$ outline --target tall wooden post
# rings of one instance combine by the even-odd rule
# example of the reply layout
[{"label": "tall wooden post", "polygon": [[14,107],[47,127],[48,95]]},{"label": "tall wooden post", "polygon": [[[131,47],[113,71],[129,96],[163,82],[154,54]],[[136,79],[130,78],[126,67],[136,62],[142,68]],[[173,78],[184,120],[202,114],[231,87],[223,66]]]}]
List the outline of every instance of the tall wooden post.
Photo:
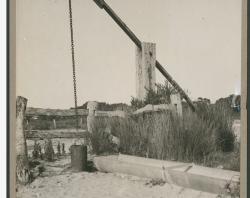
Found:
[{"label": "tall wooden post", "polygon": [[24,129],[24,119],[27,101],[27,99],[23,97],[19,96],[17,97],[16,106],[16,170],[17,182],[21,183],[22,184],[27,184],[30,180],[30,176],[29,165],[28,160],[27,147]]},{"label": "tall wooden post", "polygon": [[143,42],[142,45],[142,49],[141,49],[137,47],[136,50],[136,95],[137,99],[142,100],[144,100],[147,94],[147,91],[151,89],[155,91],[155,85],[156,79],[155,75],[156,55],[156,44],[154,43],[149,43]]}]

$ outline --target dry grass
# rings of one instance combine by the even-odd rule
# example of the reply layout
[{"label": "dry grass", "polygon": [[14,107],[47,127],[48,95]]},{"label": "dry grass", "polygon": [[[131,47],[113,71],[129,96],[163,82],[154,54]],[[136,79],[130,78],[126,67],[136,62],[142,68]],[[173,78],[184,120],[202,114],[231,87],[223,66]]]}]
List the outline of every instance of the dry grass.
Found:
[{"label": "dry grass", "polygon": [[128,118],[124,121],[120,121],[120,124],[116,130],[121,143],[120,148],[123,153],[159,159],[165,159],[183,161],[202,162],[205,156],[212,152],[214,148],[215,140],[213,137],[213,128],[208,123],[204,124],[196,115],[187,115],[182,118],[179,117],[173,113],[169,112],[161,112],[146,115],[134,118]]},{"label": "dry grass", "polygon": [[230,118],[223,109],[219,111],[211,107],[203,107],[204,109],[199,109],[196,113],[186,112],[183,117],[180,117],[173,112],[167,111],[142,114],[138,116],[132,116],[125,118],[114,118],[103,121],[96,120],[92,138],[92,145],[94,141],[95,153],[110,152],[115,152],[116,148],[113,147],[109,134],[110,133],[120,139],[119,152],[126,154],[165,160],[174,160],[186,162],[193,162],[195,163],[213,167],[222,165],[225,169],[239,170],[239,153],[236,148],[234,148],[235,137],[231,128],[231,122]]},{"label": "dry grass", "polygon": [[93,125],[92,126],[92,133],[88,135],[91,142],[92,149],[92,153],[93,152],[97,154],[112,153],[117,152],[116,146],[112,143],[112,138],[109,132],[109,121],[107,118],[101,117],[97,117],[95,120]]}]

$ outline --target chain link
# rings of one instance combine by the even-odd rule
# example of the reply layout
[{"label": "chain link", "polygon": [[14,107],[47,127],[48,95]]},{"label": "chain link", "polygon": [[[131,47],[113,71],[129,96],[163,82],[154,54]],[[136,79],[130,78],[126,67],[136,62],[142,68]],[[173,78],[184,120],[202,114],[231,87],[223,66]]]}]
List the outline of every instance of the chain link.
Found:
[{"label": "chain link", "polygon": [[72,9],[71,0],[69,0],[69,13],[70,25],[71,41],[71,49],[72,61],[73,77],[74,94],[75,111],[76,121],[76,129],[80,128],[79,127],[78,122],[78,117],[77,100],[77,92],[76,81],[76,77],[75,60],[75,56],[74,45],[73,28],[73,24]]}]

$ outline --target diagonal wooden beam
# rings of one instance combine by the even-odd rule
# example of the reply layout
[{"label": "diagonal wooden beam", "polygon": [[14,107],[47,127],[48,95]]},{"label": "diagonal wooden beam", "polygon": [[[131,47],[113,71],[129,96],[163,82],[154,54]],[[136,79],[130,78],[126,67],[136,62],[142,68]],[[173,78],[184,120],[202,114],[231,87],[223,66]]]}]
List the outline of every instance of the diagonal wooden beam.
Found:
[{"label": "diagonal wooden beam", "polygon": [[[135,44],[138,48],[142,49],[142,45],[140,40],[128,27],[121,19],[112,9],[104,0],[93,0],[99,7],[100,8],[105,10],[118,25],[129,37]],[[186,101],[189,105],[192,110],[195,111],[195,107],[192,102],[191,100],[181,87],[179,85],[164,68],[159,62],[159,61],[156,60],[156,67],[169,82],[180,94]]]}]

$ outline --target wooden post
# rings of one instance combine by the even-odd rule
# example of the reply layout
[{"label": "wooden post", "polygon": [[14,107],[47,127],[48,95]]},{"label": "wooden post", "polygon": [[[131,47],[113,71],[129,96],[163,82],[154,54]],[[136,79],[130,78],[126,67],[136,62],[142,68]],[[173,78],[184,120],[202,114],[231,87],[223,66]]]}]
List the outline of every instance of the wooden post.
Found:
[{"label": "wooden post", "polygon": [[181,116],[182,116],[182,104],[181,97],[179,93],[175,94],[171,94],[170,96],[171,100],[171,104],[175,106],[175,109],[178,115]]},{"label": "wooden post", "polygon": [[142,49],[141,49],[137,47],[136,50],[136,97],[140,100],[144,100],[147,94],[147,91],[151,89],[155,91],[155,83],[156,79],[155,75],[156,55],[156,44],[154,43],[149,43],[143,42],[142,45]]},{"label": "wooden post", "polygon": [[53,125],[55,130],[57,128],[56,124],[56,120],[54,118],[53,121]]},{"label": "wooden post", "polygon": [[16,106],[16,175],[17,181],[21,184],[25,184],[29,183],[30,179],[30,173],[28,160],[27,147],[25,135],[24,130],[24,117],[26,108],[27,100],[26,98],[19,96],[17,97]]},{"label": "wooden post", "polygon": [[87,109],[89,110],[87,118],[87,126],[88,132],[90,132],[91,134],[93,125],[95,118],[95,112],[98,106],[98,103],[94,101],[89,101],[87,105]]}]

